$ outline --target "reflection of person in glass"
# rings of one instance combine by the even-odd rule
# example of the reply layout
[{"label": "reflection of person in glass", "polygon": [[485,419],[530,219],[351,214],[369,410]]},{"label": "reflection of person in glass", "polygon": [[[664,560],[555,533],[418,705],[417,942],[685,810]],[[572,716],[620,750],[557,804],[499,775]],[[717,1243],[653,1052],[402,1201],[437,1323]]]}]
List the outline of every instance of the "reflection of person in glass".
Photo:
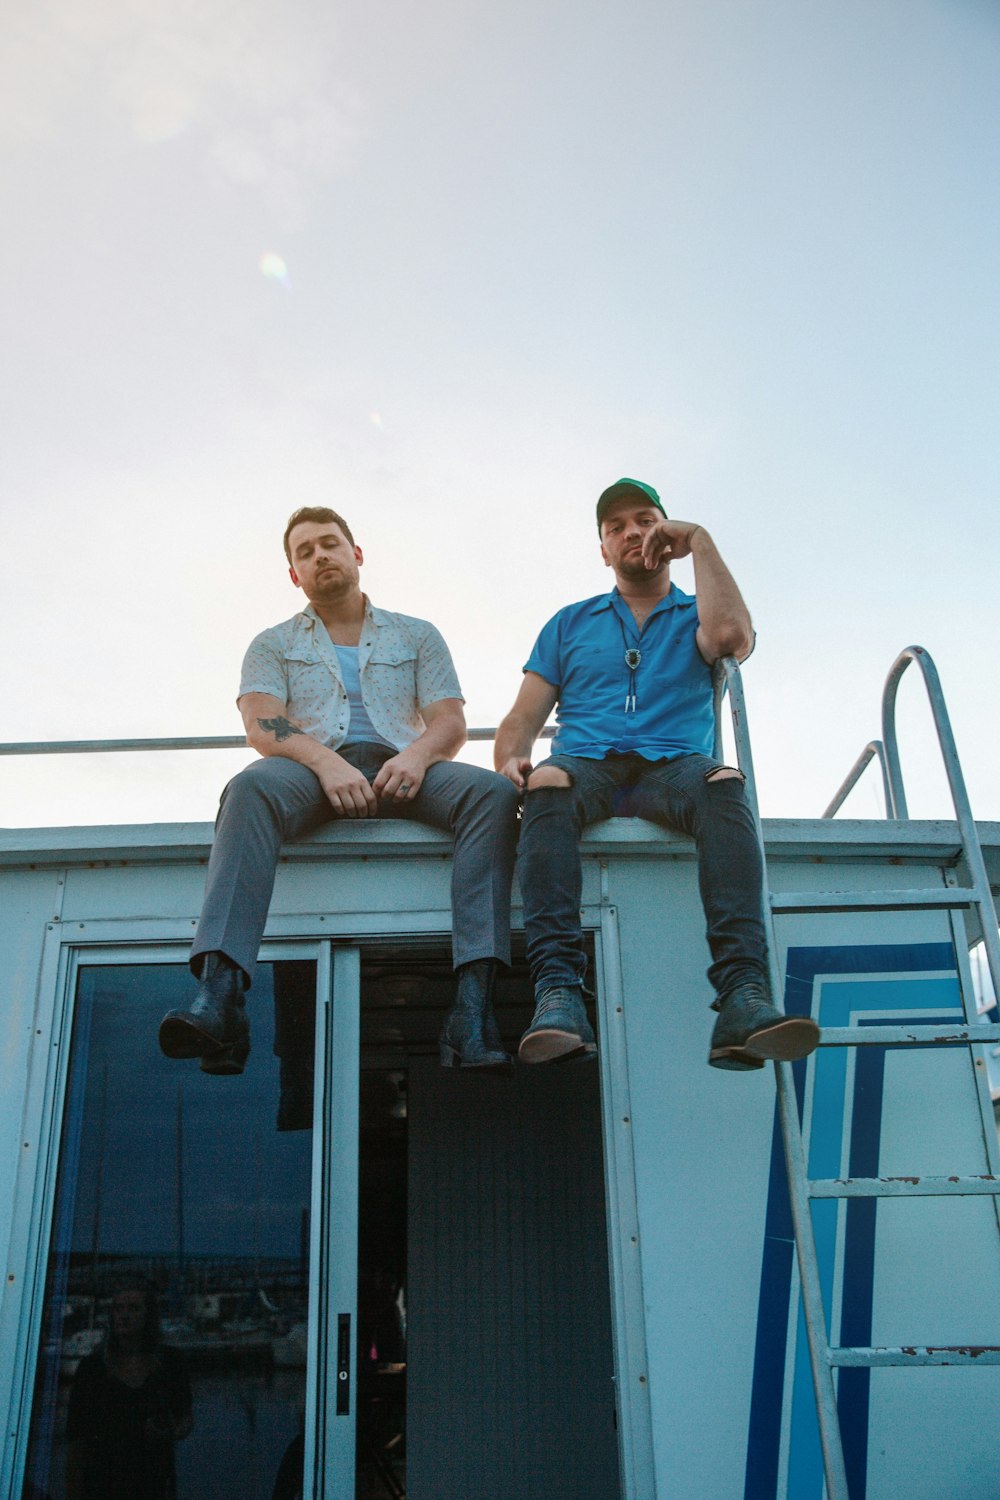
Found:
[{"label": "reflection of person in glass", "polygon": [[299,614],[257,636],[246,653],[238,701],[250,745],[262,756],[232,780],[223,793],[191,967],[202,983],[189,1008],[170,1011],[159,1028],[160,1047],[169,1058],[200,1058],[202,1071],[220,1075],[241,1073],[251,1045],[243,995],[252,983],[282,842],[335,819],[412,818],[446,829],[454,835],[452,886],[453,961],[458,977],[456,1000],[441,1037],[441,1059],[446,1066],[501,1067],[509,1063],[494,1017],[492,997],[498,965],[510,963],[509,909],[516,836],[517,794],[507,779],[482,768],[452,761],[466,739],[461,690],[447,646],[435,626],[424,620],[374,607],[361,589],[358,574],[364,558],[346,521],[330,509],[309,506],[293,513],[283,537],[291,580],[309,602]]},{"label": "reflection of person in glass", "polygon": [[161,1345],[159,1310],[155,1288],[138,1280],[121,1284],[111,1299],[109,1332],[102,1346],[82,1360],[73,1379],[68,1412],[67,1500],[173,1500],[176,1494],[174,1443],[192,1430],[191,1395],[187,1374],[178,1353]]}]

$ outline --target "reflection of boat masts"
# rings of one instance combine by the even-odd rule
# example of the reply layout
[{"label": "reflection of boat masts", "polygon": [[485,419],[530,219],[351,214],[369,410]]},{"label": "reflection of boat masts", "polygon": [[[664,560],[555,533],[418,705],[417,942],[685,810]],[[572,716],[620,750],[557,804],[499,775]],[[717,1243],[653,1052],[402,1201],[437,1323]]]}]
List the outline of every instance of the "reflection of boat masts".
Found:
[{"label": "reflection of boat masts", "polygon": [[176,1195],[178,1296],[183,1297],[184,1291],[185,1259],[183,1152],[184,1121],[183,1116],[183,1089],[179,1084],[177,1095],[176,1128]]},{"label": "reflection of boat masts", "polygon": [[311,1226],[309,1205],[303,1205],[301,1209],[300,1222],[299,1261],[299,1272],[301,1284],[304,1289],[309,1286],[310,1225]]},{"label": "reflection of boat masts", "polygon": [[254,1187],[254,1285],[259,1289],[261,1252],[261,1144],[259,1123],[255,1120],[253,1132]]},{"label": "reflection of boat masts", "polygon": [[99,1098],[97,1140],[97,1160],[91,1247],[91,1301],[88,1327],[93,1330],[98,1297],[98,1265],[100,1248],[103,1184],[106,1148],[106,1124],[108,1081],[108,1066],[106,1060],[102,1065]]}]

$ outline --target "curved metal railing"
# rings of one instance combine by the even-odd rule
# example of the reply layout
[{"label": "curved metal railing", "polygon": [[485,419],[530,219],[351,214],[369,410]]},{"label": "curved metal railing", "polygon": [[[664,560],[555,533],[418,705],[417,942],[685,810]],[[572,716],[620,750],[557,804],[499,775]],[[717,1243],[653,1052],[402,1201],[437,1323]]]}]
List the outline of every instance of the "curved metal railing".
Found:
[{"label": "curved metal railing", "polygon": [[892,799],[886,764],[885,748],[882,740],[869,740],[829,804],[822,814],[822,818],[833,818],[857,783],[873,758],[877,757],[881,769],[886,818],[891,816]]}]

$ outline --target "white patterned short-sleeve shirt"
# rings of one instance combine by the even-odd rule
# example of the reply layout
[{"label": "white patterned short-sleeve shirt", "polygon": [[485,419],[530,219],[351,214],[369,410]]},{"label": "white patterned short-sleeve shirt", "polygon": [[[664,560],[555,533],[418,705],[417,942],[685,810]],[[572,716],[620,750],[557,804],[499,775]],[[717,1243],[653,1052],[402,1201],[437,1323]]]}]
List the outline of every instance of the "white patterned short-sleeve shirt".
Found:
[{"label": "white patterned short-sleeve shirt", "polygon": [[[464,700],[449,650],[439,631],[425,620],[372,607],[368,597],[359,645],[359,668],[362,700],[375,729],[400,751],[425,731],[421,709],[445,698]],[[250,644],[243,662],[239,694],[266,693],[283,701],[289,718],[318,740],[334,750],[350,739],[350,710],[336,649],[321,619],[310,605],[292,618],[260,633]]]}]

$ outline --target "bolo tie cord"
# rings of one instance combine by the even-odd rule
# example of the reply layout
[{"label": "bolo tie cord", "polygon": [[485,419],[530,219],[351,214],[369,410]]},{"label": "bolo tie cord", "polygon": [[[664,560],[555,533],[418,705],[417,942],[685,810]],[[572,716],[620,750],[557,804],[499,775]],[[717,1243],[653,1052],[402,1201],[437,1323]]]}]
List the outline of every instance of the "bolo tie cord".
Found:
[{"label": "bolo tie cord", "polygon": [[625,627],[620,617],[616,615],[621,630],[623,642],[625,646],[625,663],[629,672],[628,687],[625,702],[625,713],[635,713],[637,705],[636,686],[636,673],[641,661],[641,652],[638,647],[630,647],[625,631]]}]

